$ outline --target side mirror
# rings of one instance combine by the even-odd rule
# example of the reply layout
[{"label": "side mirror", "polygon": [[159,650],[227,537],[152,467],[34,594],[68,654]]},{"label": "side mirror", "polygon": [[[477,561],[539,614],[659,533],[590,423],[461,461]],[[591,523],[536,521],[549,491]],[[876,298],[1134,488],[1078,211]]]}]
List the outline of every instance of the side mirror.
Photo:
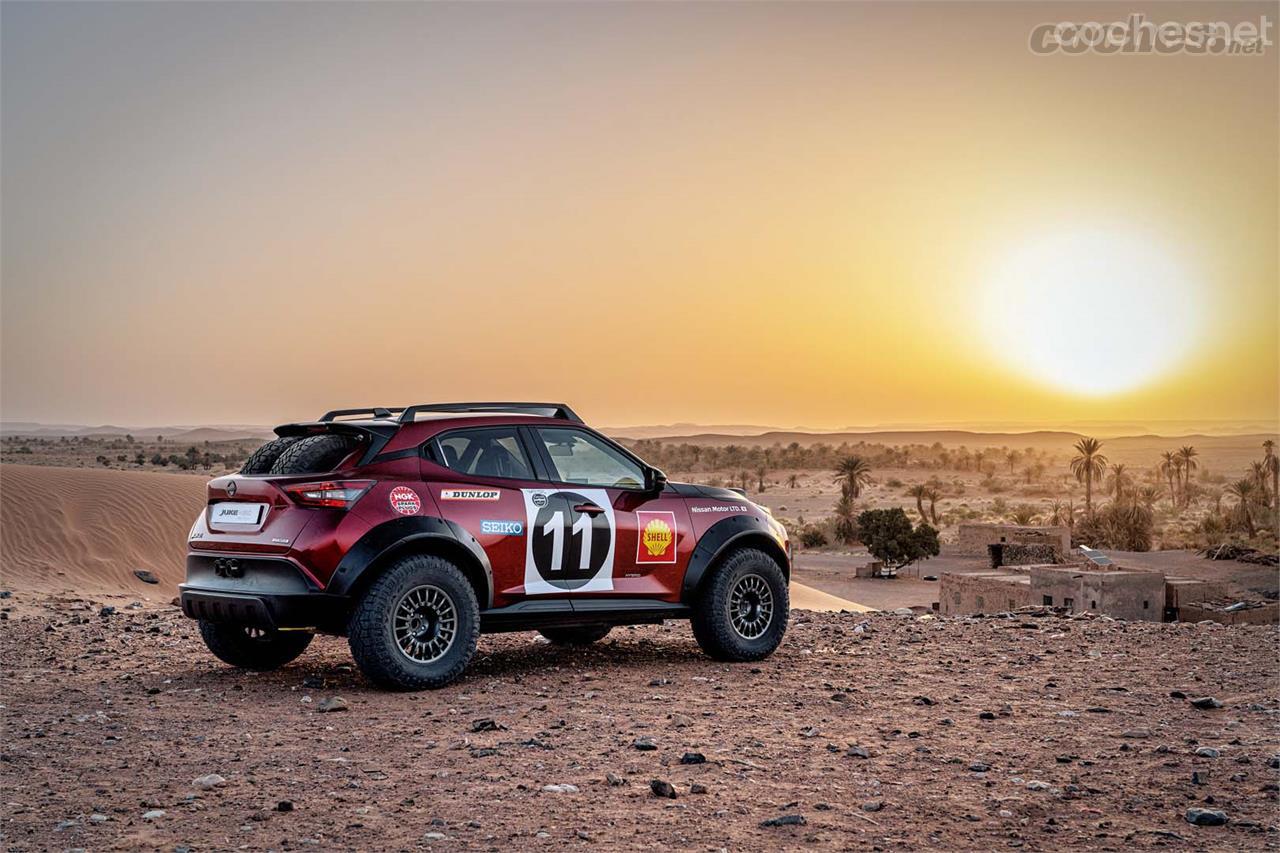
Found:
[{"label": "side mirror", "polygon": [[646,469],[645,478],[645,492],[658,493],[662,492],[667,484],[668,479],[663,471],[651,467]]}]

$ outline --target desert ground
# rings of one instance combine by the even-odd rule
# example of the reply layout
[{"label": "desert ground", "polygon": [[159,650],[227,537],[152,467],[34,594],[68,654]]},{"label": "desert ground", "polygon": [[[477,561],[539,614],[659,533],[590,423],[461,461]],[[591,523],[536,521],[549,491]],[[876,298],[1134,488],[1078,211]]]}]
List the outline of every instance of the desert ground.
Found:
[{"label": "desert ground", "polygon": [[[273,674],[247,674],[217,663],[170,600],[181,577],[185,532],[203,502],[203,477],[155,471],[0,465],[0,716],[5,734],[0,766],[0,834],[7,849],[540,849],[573,845],[626,849],[848,848],[970,850],[1012,847],[1043,850],[1144,848],[1269,849],[1279,848],[1280,633],[1273,627],[1130,623],[1032,612],[1005,618],[937,618],[925,613],[938,585],[922,576],[982,568],[983,561],[943,554],[895,580],[852,579],[850,568],[869,557],[855,549],[806,551],[797,558],[793,624],[779,653],[759,664],[723,665],[701,656],[685,624],[619,629],[590,650],[558,650],[529,633],[484,637],[472,670],[457,685],[425,694],[373,691],[354,669],[343,639],[321,637],[300,660]],[[1133,555],[1134,559],[1176,561],[1179,574],[1207,572],[1249,589],[1274,587],[1275,571],[1179,551]],[[1188,823],[1191,808],[1225,813],[1225,827]]]}]

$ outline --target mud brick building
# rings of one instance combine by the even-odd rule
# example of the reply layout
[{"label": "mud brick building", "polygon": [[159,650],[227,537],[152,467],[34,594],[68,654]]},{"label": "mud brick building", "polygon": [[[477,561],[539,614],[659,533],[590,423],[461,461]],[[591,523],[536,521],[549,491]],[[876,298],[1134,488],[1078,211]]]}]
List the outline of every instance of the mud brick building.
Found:
[{"label": "mud brick building", "polygon": [[1052,546],[1060,557],[1069,554],[1071,550],[1071,532],[1066,526],[1032,526],[980,523],[965,523],[959,525],[956,538],[949,550],[953,554],[967,556],[988,556],[991,545],[1027,545]]}]

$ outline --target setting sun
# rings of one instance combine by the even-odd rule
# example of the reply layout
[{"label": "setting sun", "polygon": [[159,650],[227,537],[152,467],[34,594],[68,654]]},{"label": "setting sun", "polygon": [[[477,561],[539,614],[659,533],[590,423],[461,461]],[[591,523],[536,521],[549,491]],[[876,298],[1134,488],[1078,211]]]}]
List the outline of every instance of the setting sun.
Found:
[{"label": "setting sun", "polygon": [[1196,331],[1205,320],[1206,301],[1202,285],[1196,281],[1170,247],[1135,229],[1083,227],[1053,231],[1027,240],[1000,258],[983,288],[982,316],[995,322],[989,341],[1011,368],[1063,390],[1077,394],[1106,395],[1136,389],[1174,368],[1196,345]]}]

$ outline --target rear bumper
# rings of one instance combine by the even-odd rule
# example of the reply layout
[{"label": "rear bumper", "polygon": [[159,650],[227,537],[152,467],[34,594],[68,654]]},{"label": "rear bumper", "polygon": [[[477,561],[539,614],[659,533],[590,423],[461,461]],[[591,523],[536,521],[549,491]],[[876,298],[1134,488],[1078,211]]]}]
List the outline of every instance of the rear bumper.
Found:
[{"label": "rear bumper", "polygon": [[233,592],[195,588],[185,584],[179,587],[181,607],[185,615],[191,618],[215,622],[224,622],[261,628],[312,629],[340,634],[345,624],[349,604],[346,598],[315,593],[296,595],[283,595]]},{"label": "rear bumper", "polygon": [[351,602],[346,596],[326,594],[291,560],[273,557],[190,554],[187,559],[187,582],[179,586],[181,604],[184,614],[190,618],[268,628],[308,628],[330,633],[343,633]]}]

